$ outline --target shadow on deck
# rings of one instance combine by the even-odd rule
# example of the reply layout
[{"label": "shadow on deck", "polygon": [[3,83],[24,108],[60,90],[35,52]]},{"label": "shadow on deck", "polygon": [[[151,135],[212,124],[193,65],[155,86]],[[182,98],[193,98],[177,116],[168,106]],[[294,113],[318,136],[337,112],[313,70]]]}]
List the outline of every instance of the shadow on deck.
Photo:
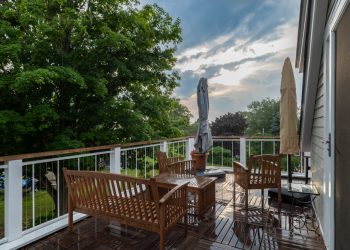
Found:
[{"label": "shadow on deck", "polygon": [[[311,208],[297,208],[297,216],[291,217],[291,208],[290,204],[284,204],[280,207],[273,200],[270,205],[266,196],[264,200],[264,210],[261,206],[260,189],[256,193],[250,192],[249,208],[247,214],[243,205],[243,197],[239,192],[235,198],[235,207],[232,197],[232,175],[227,174],[225,181],[216,182],[216,202],[215,211],[209,211],[201,222],[189,215],[190,226],[186,239],[183,235],[182,224],[178,225],[176,229],[168,235],[166,245],[168,249],[326,249],[316,221],[307,220],[305,225],[300,221],[311,212]],[[66,230],[62,230],[23,248],[26,249],[138,249],[159,249],[159,234],[116,224],[111,228],[108,222],[90,217],[74,225],[74,234],[69,234]]]}]

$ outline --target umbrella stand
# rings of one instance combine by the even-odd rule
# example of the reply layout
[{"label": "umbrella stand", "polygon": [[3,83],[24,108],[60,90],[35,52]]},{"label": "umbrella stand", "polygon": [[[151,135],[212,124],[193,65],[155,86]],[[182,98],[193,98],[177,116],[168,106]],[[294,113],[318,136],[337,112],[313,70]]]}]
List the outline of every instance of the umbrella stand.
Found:
[{"label": "umbrella stand", "polygon": [[291,161],[291,155],[289,154],[287,154],[287,162],[288,178],[288,183],[292,183],[292,176]]}]

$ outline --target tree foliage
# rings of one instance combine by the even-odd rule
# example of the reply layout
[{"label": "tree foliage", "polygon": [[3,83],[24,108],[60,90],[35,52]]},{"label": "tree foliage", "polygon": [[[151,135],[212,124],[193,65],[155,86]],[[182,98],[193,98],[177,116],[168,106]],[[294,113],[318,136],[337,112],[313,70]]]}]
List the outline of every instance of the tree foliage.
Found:
[{"label": "tree foliage", "polygon": [[248,128],[247,126],[247,134],[251,136],[254,135],[269,135],[279,133],[279,109],[280,107],[279,100],[267,98],[260,101],[254,101],[248,105],[248,112],[244,113],[247,119]]},{"label": "tree foliage", "polygon": [[271,126],[271,130],[270,130],[272,135],[277,136],[279,136],[280,132],[280,113],[278,112],[279,113],[275,116],[273,118]]},{"label": "tree foliage", "polygon": [[172,70],[175,60],[174,53],[177,45],[181,40],[181,32],[179,20],[174,20],[162,9],[156,5],[145,5],[141,7],[133,0],[110,0],[106,1],[92,0],[39,0],[23,1],[7,1],[0,6],[0,154],[7,154],[106,144],[120,142],[179,136],[183,134],[182,126],[189,124],[189,113],[171,94],[179,78],[178,73]]},{"label": "tree foliage", "polygon": [[241,112],[231,113],[230,112],[217,118],[215,120],[211,125],[211,130],[213,135],[218,136],[222,135],[223,136],[228,136],[235,135],[237,136],[244,135],[244,132],[247,126],[245,117],[243,116]]}]

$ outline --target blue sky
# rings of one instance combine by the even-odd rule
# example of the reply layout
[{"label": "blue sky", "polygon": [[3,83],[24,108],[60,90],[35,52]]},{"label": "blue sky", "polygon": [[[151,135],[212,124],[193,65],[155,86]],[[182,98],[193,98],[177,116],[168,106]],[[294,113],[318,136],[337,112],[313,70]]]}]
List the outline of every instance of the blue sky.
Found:
[{"label": "blue sky", "polygon": [[[208,77],[210,105],[209,121],[213,121],[217,117],[226,113],[246,110],[248,104],[255,100],[260,100],[267,97],[276,98],[280,96],[279,90],[282,66],[285,58],[290,57],[294,65],[295,59],[300,0],[151,0],[146,0],[150,3],[156,3],[164,9],[174,18],[180,18],[181,22],[183,42],[179,45],[176,55],[178,60],[174,69],[179,71],[181,78],[181,86],[176,89],[174,95],[180,99],[182,103],[188,107],[194,116],[193,120],[197,120],[196,87],[200,77]],[[295,75],[297,86],[297,95],[300,104],[302,76],[295,71]]]}]

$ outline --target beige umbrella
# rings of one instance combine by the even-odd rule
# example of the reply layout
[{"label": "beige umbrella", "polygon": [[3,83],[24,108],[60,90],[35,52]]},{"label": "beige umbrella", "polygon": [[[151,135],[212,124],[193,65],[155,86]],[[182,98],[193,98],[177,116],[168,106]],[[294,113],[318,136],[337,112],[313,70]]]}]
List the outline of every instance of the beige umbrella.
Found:
[{"label": "beige umbrella", "polygon": [[[295,82],[292,65],[290,59],[287,57],[284,62],[282,73],[281,86],[280,90],[281,94],[280,105],[280,154],[293,154],[299,152],[298,140],[297,129],[297,108],[296,89]],[[288,157],[288,170],[289,182],[291,182],[292,176],[290,165],[290,157]]]}]

